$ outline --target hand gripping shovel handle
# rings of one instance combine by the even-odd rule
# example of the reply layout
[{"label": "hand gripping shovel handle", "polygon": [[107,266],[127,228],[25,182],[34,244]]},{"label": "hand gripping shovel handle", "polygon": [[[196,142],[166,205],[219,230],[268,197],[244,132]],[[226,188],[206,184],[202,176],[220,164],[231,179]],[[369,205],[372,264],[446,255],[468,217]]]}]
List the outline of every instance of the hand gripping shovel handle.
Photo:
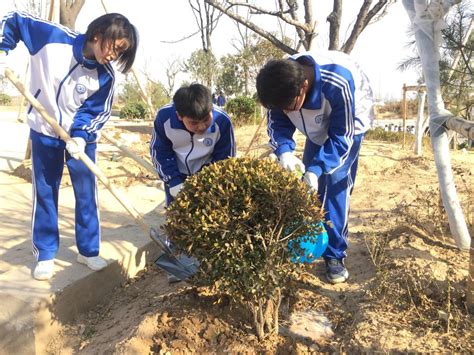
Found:
[{"label": "hand gripping shovel handle", "polygon": [[[184,264],[179,257],[178,259],[174,254],[164,240],[155,229],[149,226],[145,221],[142,215],[130,204],[126,198],[119,193],[93,161],[84,153],[80,153],[79,158],[106,187],[125,209],[151,238],[158,246],[164,254],[161,256],[166,258],[164,258],[162,267],[180,279],[184,280],[190,277],[197,272],[198,267],[196,263],[190,264],[192,260]],[[26,90],[22,84],[10,69],[5,69],[5,75],[19,91],[31,104],[40,114],[45,121],[49,124],[60,138],[67,143],[72,140],[68,133],[60,126],[54,118],[50,116],[46,110],[38,100]],[[189,258],[183,260],[188,260]]]},{"label": "hand gripping shovel handle", "polygon": [[[111,184],[109,180],[98,167],[83,151],[78,157],[106,187],[125,209],[130,214],[146,233],[150,234],[151,229],[139,212],[132,206],[124,196],[120,194],[118,190]],[[44,107],[31,93],[26,90],[23,85],[16,76],[10,69],[6,68],[5,71],[5,75],[19,91],[40,114],[45,121],[49,124],[60,138],[67,143],[72,140],[68,133],[60,126],[54,118],[50,116]]]}]

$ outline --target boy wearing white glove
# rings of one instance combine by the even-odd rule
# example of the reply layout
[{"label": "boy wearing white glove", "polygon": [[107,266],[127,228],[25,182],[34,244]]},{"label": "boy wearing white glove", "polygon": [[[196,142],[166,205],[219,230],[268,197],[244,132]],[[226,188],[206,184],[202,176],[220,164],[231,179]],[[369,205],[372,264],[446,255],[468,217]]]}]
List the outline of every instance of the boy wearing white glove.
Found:
[{"label": "boy wearing white glove", "polygon": [[[348,222],[349,200],[356,174],[360,145],[365,133],[372,124],[374,99],[367,78],[358,65],[346,54],[333,51],[317,51],[296,54],[284,60],[270,60],[260,71],[257,77],[257,91],[260,103],[268,109],[268,124],[267,131],[270,137],[270,143],[282,166],[291,171],[299,169],[304,173],[303,180],[311,189],[318,192],[325,202],[324,208],[331,225],[325,225],[329,238],[328,247],[323,255],[326,262],[326,275],[329,282],[334,283],[345,282],[349,275],[344,263],[348,241]],[[296,129],[306,136],[306,140],[302,163],[294,154],[296,146],[293,136]]]},{"label": "boy wearing white glove", "polygon": [[285,169],[292,172],[298,172],[304,173],[305,171],[305,167],[302,161],[293,154],[294,153],[288,152],[284,152],[279,156],[278,160],[281,166]]}]

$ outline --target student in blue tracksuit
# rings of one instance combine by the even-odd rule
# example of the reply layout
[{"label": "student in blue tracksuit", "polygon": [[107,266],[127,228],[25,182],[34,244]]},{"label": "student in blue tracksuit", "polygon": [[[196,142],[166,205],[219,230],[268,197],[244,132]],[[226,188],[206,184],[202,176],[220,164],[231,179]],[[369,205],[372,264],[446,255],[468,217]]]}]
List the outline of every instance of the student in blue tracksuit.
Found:
[{"label": "student in blue tracksuit", "polygon": [[[300,53],[283,60],[272,60],[261,69],[257,77],[257,90],[260,102],[268,109],[268,131],[270,143],[282,166],[290,171],[299,170],[303,172],[303,181],[319,193],[331,225],[326,224],[329,238],[328,248],[323,255],[326,262],[326,276],[331,283],[345,282],[349,275],[344,261],[348,244],[348,220],[350,196],[355,180],[360,148],[365,133],[370,127],[373,117],[373,108],[374,98],[367,78],[358,65],[345,53],[331,51]],[[296,128],[307,137],[302,161],[294,155],[296,146],[293,136]]]},{"label": "student in blue tracksuit", "polygon": [[226,100],[223,92],[221,91],[220,91],[218,96],[216,100],[217,105],[220,107],[224,107],[226,103]]},{"label": "student in blue tracksuit", "polygon": [[84,152],[95,162],[97,141],[102,127],[110,117],[114,88],[115,73],[111,63],[116,61],[122,72],[127,72],[133,64],[138,44],[136,28],[121,14],[109,14],[99,17],[90,23],[85,34],[80,34],[62,26],[35,17],[24,12],[14,11],[7,14],[1,22],[0,49],[3,53],[0,63],[5,61],[5,54],[14,49],[19,41],[23,41],[31,56],[31,68],[30,91],[66,131],[72,136],[72,141],[65,145],[35,109],[30,107],[28,111],[28,121],[32,143],[33,187],[32,235],[33,251],[38,261],[32,276],[42,281],[51,278],[54,273],[54,260],[59,247],[58,210],[58,194],[65,161],[68,168],[75,195],[75,232],[78,251],[78,262],[85,264],[93,270],[100,270],[108,264],[99,256],[100,232],[96,178],[79,158],[79,154]]},{"label": "student in blue tracksuit", "polygon": [[193,84],[179,88],[173,97],[173,102],[160,108],[154,123],[154,128],[150,145],[150,151],[153,163],[159,175],[164,182],[167,201],[167,206],[171,203],[181,189],[187,177],[200,171],[203,166],[235,156],[235,146],[233,128],[229,117],[221,108],[213,107],[210,89],[200,84]]}]

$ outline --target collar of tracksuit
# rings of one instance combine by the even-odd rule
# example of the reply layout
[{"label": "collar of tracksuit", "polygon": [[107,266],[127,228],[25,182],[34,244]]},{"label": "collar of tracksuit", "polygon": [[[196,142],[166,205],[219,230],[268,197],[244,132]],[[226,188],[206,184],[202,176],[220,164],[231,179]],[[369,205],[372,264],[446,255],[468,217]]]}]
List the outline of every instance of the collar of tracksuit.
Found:
[{"label": "collar of tracksuit", "polygon": [[[174,103],[173,104],[173,114],[171,115],[170,124],[171,128],[178,129],[182,129],[187,131],[190,133],[186,128],[183,122],[179,119],[177,115],[176,110]],[[214,110],[212,110],[213,114],[212,124],[210,126],[207,130],[206,133],[214,133],[216,129],[215,125],[217,112]]]},{"label": "collar of tracksuit", "polygon": [[100,66],[100,64],[95,60],[88,59],[84,57],[83,52],[84,47],[86,43],[86,37],[84,34],[80,34],[74,39],[73,48],[73,53],[74,57],[78,63],[79,63],[83,66],[89,69],[94,69]]},{"label": "collar of tracksuit", "polygon": [[291,60],[296,60],[298,63],[311,66],[314,68],[314,76],[313,85],[307,93],[306,98],[302,107],[303,108],[313,110],[320,109],[322,105],[321,100],[321,88],[319,87],[321,82],[321,76],[320,67],[312,57],[307,55],[303,55],[296,58],[288,58]]}]

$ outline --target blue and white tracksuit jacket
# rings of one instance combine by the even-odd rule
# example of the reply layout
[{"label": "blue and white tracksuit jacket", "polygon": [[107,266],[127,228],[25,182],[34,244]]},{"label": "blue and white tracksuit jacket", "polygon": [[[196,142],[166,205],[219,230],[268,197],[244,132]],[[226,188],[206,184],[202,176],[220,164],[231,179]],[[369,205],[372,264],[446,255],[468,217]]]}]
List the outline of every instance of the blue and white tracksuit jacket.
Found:
[{"label": "blue and white tracksuit jacket", "polygon": [[306,136],[306,141],[303,159],[306,170],[315,173],[319,179],[319,190],[328,219],[332,222],[333,227],[326,226],[329,237],[328,247],[324,255],[327,258],[344,258],[348,243],[348,220],[350,195],[355,180],[360,146],[365,133],[372,125],[374,97],[368,79],[357,64],[346,54],[333,51],[315,51],[293,55],[289,59],[314,67],[314,82],[307,94],[302,109],[298,111],[292,111],[287,114],[280,110],[269,110],[267,128],[272,148],[278,157],[285,152],[293,152],[296,146],[293,136],[296,129]]},{"label": "blue and white tracksuit jacket", "polygon": [[[74,32],[63,26],[48,22],[23,12],[15,11],[9,13],[3,18],[0,29],[0,50],[9,51],[14,49],[19,41],[23,41],[31,56],[31,66],[30,91],[66,131],[73,137],[83,137],[87,143],[85,153],[94,161],[97,142],[100,130],[110,116],[114,87],[114,71],[110,64],[102,65],[93,60],[84,59],[83,49],[86,42],[85,35]],[[32,225],[33,251],[39,261],[52,259],[56,255],[59,245],[58,214],[58,192],[65,159],[72,180],[76,201],[76,241],[79,252],[85,256],[95,256],[99,254],[100,234],[96,178],[81,161],[71,158],[65,150],[65,145],[35,109],[30,107],[28,111],[28,122],[32,144],[33,180],[33,202]]]},{"label": "blue and white tracksuit jacket", "polygon": [[204,134],[193,134],[186,129],[182,121],[178,119],[174,103],[162,107],[158,112],[154,124],[154,128],[150,145],[150,152],[153,163],[160,177],[164,181],[168,205],[172,200],[168,189],[184,182],[187,177],[198,172],[206,165],[235,156],[236,151],[232,124],[228,115],[222,110],[214,105],[212,123]]}]

